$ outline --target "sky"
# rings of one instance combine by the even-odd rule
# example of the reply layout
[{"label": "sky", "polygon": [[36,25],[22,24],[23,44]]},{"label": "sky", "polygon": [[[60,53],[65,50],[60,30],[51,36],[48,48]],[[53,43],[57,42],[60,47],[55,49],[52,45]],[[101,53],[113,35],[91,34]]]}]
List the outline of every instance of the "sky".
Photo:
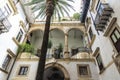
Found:
[{"label": "sky", "polygon": [[71,16],[75,13],[77,12],[80,13],[81,1],[82,0],[73,0],[76,2],[71,4],[72,6],[73,4],[73,6],[75,10],[76,11],[71,11]]},{"label": "sky", "polygon": [[[72,4],[73,6],[75,10],[76,11],[71,10],[70,13],[71,18],[75,12],[76,14],[77,12],[80,13],[81,1],[82,0],[74,0],[74,3],[70,2],[71,6]],[[37,18],[36,20],[41,20],[41,18]]]}]

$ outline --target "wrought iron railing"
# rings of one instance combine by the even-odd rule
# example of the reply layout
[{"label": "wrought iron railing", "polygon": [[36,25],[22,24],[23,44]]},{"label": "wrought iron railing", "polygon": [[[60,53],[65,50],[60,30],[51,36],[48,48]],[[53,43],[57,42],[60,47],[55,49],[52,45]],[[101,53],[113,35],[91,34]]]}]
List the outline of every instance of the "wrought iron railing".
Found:
[{"label": "wrought iron railing", "polygon": [[11,27],[11,25],[8,19],[7,20],[7,15],[6,17],[0,8],[0,34],[6,32],[8,32]]},{"label": "wrought iron railing", "polygon": [[85,52],[90,53],[93,51],[89,48],[85,47],[79,47],[73,50],[75,51],[72,51],[71,49],[71,56],[73,56],[81,52]]},{"label": "wrought iron railing", "polygon": [[97,14],[95,20],[96,30],[103,31],[105,28],[105,26],[109,20],[109,18],[110,18],[113,11],[113,9],[108,5],[110,4],[104,3],[100,3],[99,8],[97,10]]}]

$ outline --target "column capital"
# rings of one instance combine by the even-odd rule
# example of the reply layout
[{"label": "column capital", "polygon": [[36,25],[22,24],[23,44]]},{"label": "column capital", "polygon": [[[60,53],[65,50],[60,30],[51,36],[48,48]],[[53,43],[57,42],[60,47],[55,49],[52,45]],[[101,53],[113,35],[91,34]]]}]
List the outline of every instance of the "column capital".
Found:
[{"label": "column capital", "polygon": [[64,53],[64,58],[69,58],[69,53],[70,52],[66,51]]},{"label": "column capital", "polygon": [[65,36],[68,36],[68,33],[65,33]]}]

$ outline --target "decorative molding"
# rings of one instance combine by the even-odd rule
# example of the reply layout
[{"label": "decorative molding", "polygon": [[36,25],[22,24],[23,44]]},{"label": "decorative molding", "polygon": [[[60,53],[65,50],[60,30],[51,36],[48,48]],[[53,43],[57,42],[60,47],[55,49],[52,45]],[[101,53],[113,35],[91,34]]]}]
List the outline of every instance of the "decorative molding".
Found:
[{"label": "decorative molding", "polygon": [[4,72],[4,73],[8,74],[9,73],[5,70],[1,68],[0,67],[0,71]]},{"label": "decorative molding", "polygon": [[7,51],[12,57],[16,57],[16,55],[10,50],[12,49],[7,49]]},{"label": "decorative molding", "polygon": [[[55,23],[51,23],[51,26],[62,26],[60,27],[64,26],[68,26],[66,27],[71,26],[80,26],[78,27],[83,26],[84,26],[84,24],[79,22],[63,22],[59,23],[61,22],[57,22]],[[45,23],[37,22],[35,24],[31,24],[31,27],[44,26],[45,26]]]},{"label": "decorative molding", "polygon": [[23,21],[21,20],[19,23],[20,25],[27,34],[27,30]]},{"label": "decorative molding", "polygon": [[14,12],[14,15],[18,13],[17,8],[13,1],[14,0],[8,0]]},{"label": "decorative molding", "polygon": [[97,47],[94,52],[93,54],[94,58],[98,53],[100,49],[101,48]]},{"label": "decorative molding", "polygon": [[64,66],[58,63],[54,62],[50,63],[49,63],[45,65],[45,69],[49,68],[50,67],[56,67],[62,71],[64,75],[64,80],[70,80],[70,76],[68,72]]},{"label": "decorative molding", "polygon": [[105,70],[106,69],[111,66],[114,62],[113,60],[106,65],[108,66],[105,66]]},{"label": "decorative molding", "polygon": [[[72,62],[70,61],[75,62],[95,62],[95,59],[94,58],[86,59],[74,59],[68,58],[64,58],[62,59],[56,59],[56,61],[67,62]],[[33,58],[18,58],[17,61],[39,61],[39,57],[35,57]],[[49,59],[46,60],[49,61]]]},{"label": "decorative molding", "polygon": [[115,16],[111,21],[109,25],[108,26],[108,27],[105,32],[104,35],[105,36],[107,37],[109,34],[111,30],[111,29],[117,20],[117,18]]},{"label": "decorative molding", "polygon": [[15,42],[17,46],[19,46],[19,42],[17,41],[15,37],[12,38],[14,42]]},{"label": "decorative molding", "polygon": [[117,55],[115,59],[114,60],[114,61],[119,73],[120,73],[120,55]]},{"label": "decorative molding", "polygon": [[90,48],[92,46],[95,40],[96,36],[95,34],[94,34],[90,43],[89,46]]}]

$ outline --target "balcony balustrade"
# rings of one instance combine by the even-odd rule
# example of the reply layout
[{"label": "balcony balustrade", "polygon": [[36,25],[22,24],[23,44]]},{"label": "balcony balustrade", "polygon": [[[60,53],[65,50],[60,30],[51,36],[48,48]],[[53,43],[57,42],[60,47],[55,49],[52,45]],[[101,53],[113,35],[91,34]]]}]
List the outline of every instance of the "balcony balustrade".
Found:
[{"label": "balcony balustrade", "polygon": [[6,17],[0,8],[0,34],[3,33],[8,32],[11,27],[11,25],[7,18],[7,15]]},{"label": "balcony balustrade", "polygon": [[100,3],[97,13],[95,20],[96,30],[101,31],[103,31],[104,30],[106,25],[107,25],[108,20],[109,22],[109,18],[110,18],[113,11],[113,9],[108,5],[110,4],[104,3]]},{"label": "balcony balustrade", "polygon": [[85,52],[90,53],[91,51],[92,50],[86,47],[79,47],[75,49],[71,49],[71,52],[72,56],[73,56],[81,52]]}]

